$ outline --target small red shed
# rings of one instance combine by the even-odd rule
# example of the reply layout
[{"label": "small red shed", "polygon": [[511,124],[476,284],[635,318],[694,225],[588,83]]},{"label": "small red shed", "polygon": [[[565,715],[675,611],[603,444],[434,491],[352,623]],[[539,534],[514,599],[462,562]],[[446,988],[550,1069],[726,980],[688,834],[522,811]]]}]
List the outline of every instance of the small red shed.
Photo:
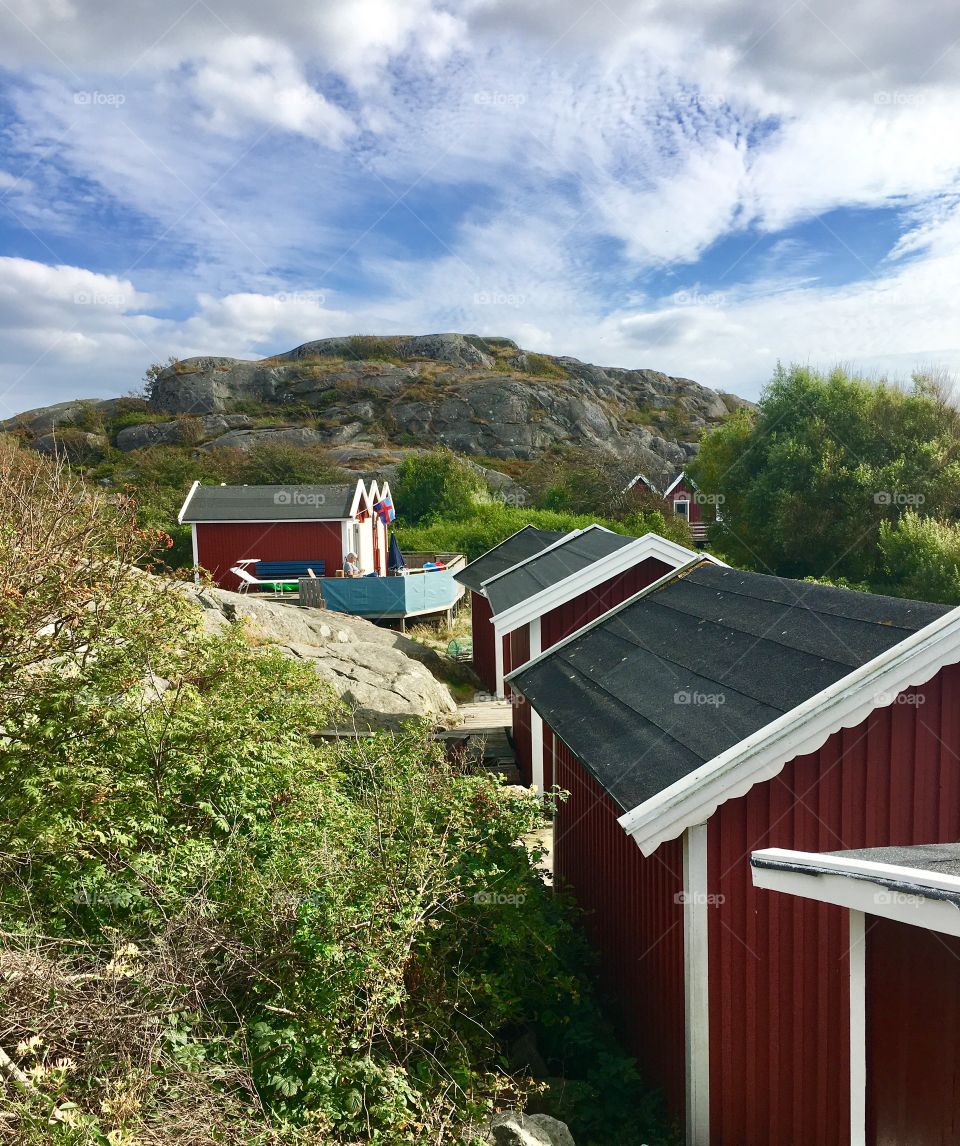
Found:
[{"label": "small red shed", "polygon": [[471,619],[473,654],[473,667],[485,689],[492,694],[497,693],[497,671],[498,657],[493,629],[490,623],[490,604],[483,588],[484,581],[514,566],[567,535],[561,532],[541,530],[528,524],[470,563],[454,575],[454,579],[470,590]]},{"label": "small red shed", "polygon": [[960,843],[813,853],[773,848],[754,852],[752,859],[755,886],[834,906],[832,912],[849,918],[849,1004],[850,1120],[848,1141],[854,1146],[943,1146],[960,1142]]},{"label": "small red shed", "polygon": [[551,728],[555,782],[571,794],[557,809],[554,842],[555,874],[584,907],[624,1035],[651,1081],[660,1085],[691,1146],[846,1146],[850,1139],[848,921],[832,908],[789,897],[772,897],[752,885],[750,852],[771,847],[810,851],[955,841],[960,830],[960,610],[728,569],[704,559],[667,576],[514,672],[509,680]]},{"label": "small red shed", "polygon": [[[575,532],[483,584],[491,606],[495,640],[504,644],[503,664],[498,669],[498,690],[509,694],[509,686],[503,686],[502,677],[673,570],[699,558],[695,552],[653,533],[637,538],[615,534],[597,525]],[[542,792],[552,788],[552,754],[542,719],[518,694],[512,709],[513,740],[521,780]]]},{"label": "small red shed", "polygon": [[700,546],[706,544],[706,534],[708,522],[704,513],[705,499],[693,481],[681,470],[674,475],[664,490],[663,497],[667,505],[668,512],[683,518],[689,525],[694,542]]},{"label": "small red shed", "polygon": [[204,486],[195,481],[177,518],[192,527],[194,566],[208,570],[219,587],[237,591],[242,583],[230,570],[241,561],[322,561],[329,577],[342,567],[345,553],[356,552],[363,569],[374,570],[376,559],[376,528],[370,495],[362,479],[352,484],[320,486]]}]

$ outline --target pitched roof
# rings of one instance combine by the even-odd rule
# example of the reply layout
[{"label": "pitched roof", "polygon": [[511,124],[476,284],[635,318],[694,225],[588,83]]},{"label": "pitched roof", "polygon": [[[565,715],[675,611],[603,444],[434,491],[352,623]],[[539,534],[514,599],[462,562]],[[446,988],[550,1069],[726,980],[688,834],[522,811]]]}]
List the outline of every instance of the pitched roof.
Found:
[{"label": "pitched roof", "polygon": [[265,522],[307,520],[341,520],[352,516],[357,499],[367,494],[360,481],[349,484],[327,485],[288,485],[204,486],[196,483],[187,497],[178,519],[189,523],[210,522]]},{"label": "pitched roof", "polygon": [[454,579],[476,592],[480,592],[484,581],[497,575],[532,556],[567,535],[562,532],[541,530],[531,525],[527,525],[473,561],[454,575]]},{"label": "pitched roof", "polygon": [[484,582],[484,588],[494,614],[501,613],[636,540],[635,538],[614,533],[597,525],[592,525],[557,542],[515,567]]},{"label": "pitched roof", "polygon": [[[721,567],[706,560],[663,579],[509,676],[511,686],[520,691],[621,807],[630,813],[621,822],[632,835],[638,819],[650,828],[641,847],[651,850],[689,825],[677,809],[693,784],[712,777],[714,766],[804,704],[952,611],[945,606],[867,594]],[[734,790],[695,808],[703,819],[724,799],[748,791],[754,780]],[[779,762],[781,767],[798,752],[794,751]]]},{"label": "pitched roof", "polygon": [[[503,635],[561,605],[588,592],[614,576],[651,560],[661,563],[666,572],[702,558],[696,552],[651,532],[618,547],[608,554],[578,569],[505,610],[495,613],[494,623],[497,633]],[[562,543],[557,549],[567,550],[567,543]],[[540,564],[535,558],[530,564]],[[715,557],[708,558],[721,564]]]}]

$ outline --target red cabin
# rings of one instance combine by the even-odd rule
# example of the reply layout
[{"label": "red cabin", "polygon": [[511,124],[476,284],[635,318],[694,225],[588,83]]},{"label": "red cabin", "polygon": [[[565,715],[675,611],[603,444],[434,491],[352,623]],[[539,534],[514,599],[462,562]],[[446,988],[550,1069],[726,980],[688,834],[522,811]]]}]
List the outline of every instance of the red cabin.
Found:
[{"label": "red cabin", "polygon": [[[321,562],[328,577],[342,568],[344,556],[351,551],[357,553],[362,569],[386,573],[386,532],[372,511],[372,498],[362,479],[353,484],[321,486],[204,486],[195,481],[177,519],[192,526],[194,565],[209,571],[217,585],[228,590],[240,589],[242,582],[231,570],[240,563],[308,561]],[[378,496],[388,490],[375,487]]]},{"label": "red cabin", "polygon": [[454,575],[454,579],[470,590],[473,658],[473,667],[485,689],[493,695],[498,691],[497,665],[498,655],[491,619],[490,604],[483,587],[485,581],[523,561],[564,537],[564,533],[541,530],[529,524],[476,559]]},{"label": "red cabin", "polygon": [[808,851],[950,842],[960,835],[960,610],[737,571],[703,559],[664,578],[522,667],[508,678],[551,728],[555,782],[571,796],[558,807],[554,837],[555,878],[574,891],[586,915],[625,1037],[651,1081],[661,1087],[691,1146],[845,1146],[850,1141],[849,934],[843,911],[756,889],[751,876],[750,852],[771,847]]},{"label": "red cabin", "polygon": [[[574,533],[484,583],[484,589],[491,606],[495,640],[503,643],[503,663],[497,667],[497,694],[509,693],[509,685],[504,686],[503,676],[678,567],[698,559],[695,552],[652,533],[639,538],[620,535],[595,525]],[[512,714],[514,748],[522,782],[543,792],[553,787],[552,756],[540,716],[516,694]]]},{"label": "red cabin", "polygon": [[854,1146],[942,1146],[960,1141],[960,884],[960,844],[817,853],[767,849],[753,854],[754,883],[760,887],[833,906],[833,913],[848,916],[849,950],[849,1011],[850,1111],[849,1142]]}]

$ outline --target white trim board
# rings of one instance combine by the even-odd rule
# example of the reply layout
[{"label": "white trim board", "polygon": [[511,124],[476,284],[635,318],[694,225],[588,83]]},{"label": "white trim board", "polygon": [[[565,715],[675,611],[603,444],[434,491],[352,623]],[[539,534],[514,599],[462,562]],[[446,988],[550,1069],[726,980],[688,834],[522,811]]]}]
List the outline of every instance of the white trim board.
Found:
[{"label": "white trim board", "polygon": [[817,750],[835,731],[860,724],[874,709],[888,706],[904,689],[924,684],[945,666],[960,661],[960,608],[955,608],[704,764],[618,819],[621,825],[647,855],[694,824],[705,822],[723,802],[745,795],[755,784],[775,778],[793,758]]},{"label": "white trim board", "polygon": [[606,622],[613,616],[629,607],[637,601],[660,588],[674,578],[682,575],[703,562],[709,562],[725,567],[723,562],[709,554],[696,554],[693,559],[683,565],[669,571],[661,577],[632,596],[551,646],[538,657],[532,658],[519,668],[512,670],[506,679],[510,681],[519,671],[525,671],[545,658],[552,655],[590,630]]},{"label": "white trim board", "polygon": [[683,838],[684,1017],[685,1024],[686,1112],[686,1146],[708,1146],[710,1137],[709,941],[708,829],[706,823],[687,828]]},{"label": "white trim board", "polygon": [[833,905],[942,933],[960,937],[960,909],[954,900],[941,897],[945,892],[960,896],[960,879],[932,872],[858,860],[846,861],[840,857],[776,849],[764,849],[753,853],[750,859],[754,886]]},{"label": "white trim board", "polygon": [[700,555],[675,542],[650,532],[577,571],[490,619],[496,630],[505,634],[594,588],[606,580],[628,570],[643,561],[651,559],[659,560],[675,569],[697,559]]},{"label": "white trim board", "polygon": [[866,1146],[867,1057],[866,1052],[866,966],[865,949],[866,937],[865,918],[863,912],[851,910],[849,914],[849,1003],[850,1011],[849,1034],[850,1066],[850,1146]]},{"label": "white trim board", "polygon": [[481,583],[484,593],[488,585],[514,572],[518,569],[538,559],[542,556],[565,544],[569,541],[593,529],[602,529],[606,532],[613,532],[601,526],[595,524],[573,530],[535,553],[530,555],[513,565],[486,579]]},{"label": "white trim board", "polygon": [[190,502],[201,483],[199,479],[193,482],[177,517],[178,524],[182,524],[184,515]]}]

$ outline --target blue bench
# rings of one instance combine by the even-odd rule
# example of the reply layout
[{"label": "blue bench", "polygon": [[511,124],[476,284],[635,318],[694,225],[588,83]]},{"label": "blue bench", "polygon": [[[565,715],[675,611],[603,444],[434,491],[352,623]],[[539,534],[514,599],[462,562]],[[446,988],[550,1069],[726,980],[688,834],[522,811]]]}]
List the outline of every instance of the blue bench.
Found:
[{"label": "blue bench", "polygon": [[277,579],[276,580],[289,578],[291,581],[310,576],[309,569],[317,577],[323,577],[325,573],[325,560],[258,561],[255,568],[257,578],[263,580]]}]

